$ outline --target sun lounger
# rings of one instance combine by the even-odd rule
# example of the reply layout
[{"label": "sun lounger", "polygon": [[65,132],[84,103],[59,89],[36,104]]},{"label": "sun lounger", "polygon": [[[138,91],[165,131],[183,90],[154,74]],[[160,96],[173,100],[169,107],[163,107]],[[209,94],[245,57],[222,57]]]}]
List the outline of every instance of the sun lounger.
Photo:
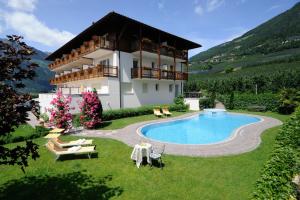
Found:
[{"label": "sun lounger", "polygon": [[160,111],[159,109],[153,109],[154,115],[158,117],[162,117],[163,115]]},{"label": "sun lounger", "polygon": [[162,108],[162,110],[163,114],[168,116],[172,115],[171,111],[170,113],[168,109],[169,108]]},{"label": "sun lounger", "polygon": [[53,138],[52,141],[54,144],[61,148],[67,147],[78,146],[83,146],[92,145],[93,140],[80,139],[67,142],[64,142],[62,141],[58,138]]},{"label": "sun lounger", "polygon": [[48,141],[47,145],[46,143],[46,148],[50,151],[56,155],[56,160],[59,159],[60,156],[67,155],[74,155],[83,154],[87,154],[89,158],[91,158],[91,154],[96,152],[96,146],[88,146],[86,147],[76,146],[69,148],[61,148],[55,145],[52,141]]}]

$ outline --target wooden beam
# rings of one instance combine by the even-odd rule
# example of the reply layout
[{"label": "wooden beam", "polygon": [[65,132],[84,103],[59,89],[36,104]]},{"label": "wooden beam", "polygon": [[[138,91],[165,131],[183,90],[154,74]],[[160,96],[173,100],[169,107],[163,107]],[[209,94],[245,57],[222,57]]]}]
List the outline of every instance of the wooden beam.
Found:
[{"label": "wooden beam", "polygon": [[142,30],[140,25],[139,36],[139,45],[140,57],[139,61],[140,59],[140,69],[139,78],[142,78],[142,65],[143,67],[142,62]]},{"label": "wooden beam", "polygon": [[161,67],[161,63],[160,50],[161,47],[160,44],[161,46],[160,41],[160,34],[159,32],[158,39],[157,51],[158,57],[158,70],[159,68],[158,74],[159,72],[158,76],[159,76],[158,78],[160,81],[161,77],[161,69],[160,71]]},{"label": "wooden beam", "polygon": [[174,48],[173,53],[173,57],[174,61],[173,59],[173,63],[174,67],[173,65],[174,80],[176,80],[176,51]]}]

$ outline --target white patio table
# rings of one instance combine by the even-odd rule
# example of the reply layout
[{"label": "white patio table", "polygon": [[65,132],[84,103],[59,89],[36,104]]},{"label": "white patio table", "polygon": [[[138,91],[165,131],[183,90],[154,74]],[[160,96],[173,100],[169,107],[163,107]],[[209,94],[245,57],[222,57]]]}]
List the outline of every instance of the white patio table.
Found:
[{"label": "white patio table", "polygon": [[136,144],[133,150],[131,155],[131,159],[136,161],[136,166],[139,168],[143,160],[143,157],[147,157],[147,163],[151,164],[150,154],[152,150],[152,145],[148,143],[143,143],[141,144]]}]

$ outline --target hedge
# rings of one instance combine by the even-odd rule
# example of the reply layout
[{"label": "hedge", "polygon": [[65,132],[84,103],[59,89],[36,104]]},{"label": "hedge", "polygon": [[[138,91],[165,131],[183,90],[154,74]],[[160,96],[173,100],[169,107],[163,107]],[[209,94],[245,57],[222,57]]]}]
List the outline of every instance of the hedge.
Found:
[{"label": "hedge", "polygon": [[144,115],[153,114],[153,108],[160,107],[160,108],[165,106],[169,108],[170,111],[185,111],[189,108],[188,107],[187,105],[182,105],[172,104],[170,105],[158,105],[144,106],[136,108],[128,108],[112,110],[104,111],[102,115],[102,119],[103,121],[107,121],[117,119],[129,117],[138,116]]},{"label": "hedge", "polygon": [[10,143],[20,142],[28,140],[30,140],[44,136],[48,134],[50,129],[45,128],[41,126],[36,126],[35,129],[32,133],[25,136],[17,136],[9,135],[1,137],[0,138],[0,145],[2,145]]},{"label": "hedge", "polygon": [[297,192],[296,191],[296,187],[292,180],[295,175],[300,172],[300,108],[298,108],[295,113],[290,120],[285,123],[284,124],[280,132],[276,137],[276,142],[275,147],[270,159],[266,163],[262,172],[260,178],[256,183],[255,190],[253,194],[253,199],[296,199]]},{"label": "hedge", "polygon": [[[238,94],[234,94],[233,103],[233,108],[236,109],[246,109],[250,108],[250,109],[254,106],[265,107],[266,112],[267,111],[271,111],[275,112],[277,111],[280,104],[279,105],[278,97],[276,94],[270,93],[263,93],[255,95],[256,94],[242,94],[236,93]],[[221,95],[217,97],[219,101],[220,101],[224,104],[226,108],[230,107],[230,95]]]}]

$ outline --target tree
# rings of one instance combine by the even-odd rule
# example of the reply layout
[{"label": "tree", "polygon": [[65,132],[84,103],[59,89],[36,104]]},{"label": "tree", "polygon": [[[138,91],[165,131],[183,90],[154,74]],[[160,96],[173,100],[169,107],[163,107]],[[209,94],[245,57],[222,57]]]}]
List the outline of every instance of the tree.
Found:
[{"label": "tree", "polygon": [[50,103],[50,104],[54,107],[47,110],[50,112],[50,118],[49,120],[51,125],[55,127],[65,129],[67,130],[71,128],[72,122],[72,115],[70,112],[71,109],[70,104],[72,100],[71,96],[65,97],[62,93],[61,91],[57,91],[56,96],[57,97],[54,97]]},{"label": "tree", "polygon": [[80,105],[81,113],[80,119],[81,123],[82,124],[87,128],[94,128],[98,126],[102,121],[101,119],[103,110],[101,102],[97,94],[97,92],[95,88],[92,92],[82,92],[83,100]]},{"label": "tree", "polygon": [[[31,56],[35,54],[35,51],[20,40],[24,39],[20,36],[13,35],[11,36],[7,36],[8,41],[0,41],[0,114],[0,136],[8,136],[21,124],[26,122],[27,118],[27,112],[31,110],[34,106],[34,102],[29,94],[21,93],[20,89],[26,86],[21,82],[25,79],[33,79],[35,75],[35,70],[38,66],[36,63],[30,62]],[[38,145],[30,141],[26,141],[26,146],[18,146],[12,149],[0,145],[0,165],[19,165],[24,172],[24,167],[28,166],[28,158],[30,157],[34,160],[39,157],[38,151]]]}]

